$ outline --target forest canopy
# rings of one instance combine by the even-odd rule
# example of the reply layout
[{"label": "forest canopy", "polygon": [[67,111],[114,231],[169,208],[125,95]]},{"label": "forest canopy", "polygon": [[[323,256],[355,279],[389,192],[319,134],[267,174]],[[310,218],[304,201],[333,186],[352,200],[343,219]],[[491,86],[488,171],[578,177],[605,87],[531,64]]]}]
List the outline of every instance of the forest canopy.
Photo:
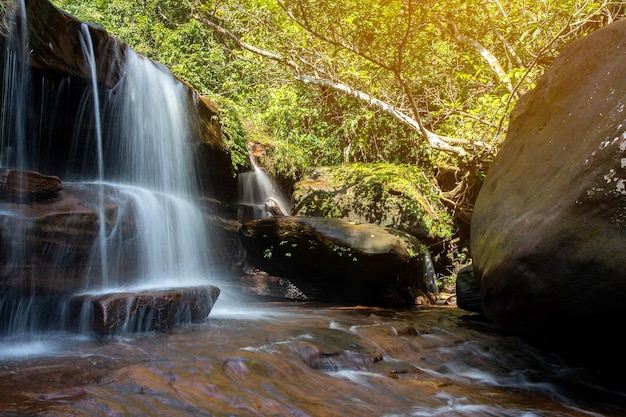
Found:
[{"label": "forest canopy", "polygon": [[518,98],[529,90],[566,44],[624,16],[625,1],[561,0],[557,1],[451,0],[290,0],[54,0],[55,5],[86,22],[97,24],[141,53],[168,66],[173,73],[220,104],[224,128],[230,138],[234,163],[243,166],[247,160],[247,140],[265,144],[264,165],[274,173],[296,179],[308,166],[368,162],[416,165],[440,182],[444,197],[454,206],[470,198],[470,189],[480,182],[506,133],[508,117]]}]

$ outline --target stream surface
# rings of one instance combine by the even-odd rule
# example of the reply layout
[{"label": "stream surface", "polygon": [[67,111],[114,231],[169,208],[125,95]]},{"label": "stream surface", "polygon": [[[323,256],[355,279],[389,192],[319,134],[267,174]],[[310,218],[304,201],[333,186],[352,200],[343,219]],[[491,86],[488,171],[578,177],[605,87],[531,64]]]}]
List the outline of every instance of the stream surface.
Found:
[{"label": "stream surface", "polygon": [[451,306],[415,308],[400,311],[375,308],[298,303],[272,303],[250,304],[244,309],[222,309],[219,302],[206,322],[176,327],[166,332],[103,339],[63,333],[32,336],[27,340],[0,340],[0,416],[295,416],[299,417],[354,416],[398,417],[413,416],[626,416],[626,395],[599,386],[592,371],[556,355],[540,351],[517,338],[505,334],[471,314]]}]

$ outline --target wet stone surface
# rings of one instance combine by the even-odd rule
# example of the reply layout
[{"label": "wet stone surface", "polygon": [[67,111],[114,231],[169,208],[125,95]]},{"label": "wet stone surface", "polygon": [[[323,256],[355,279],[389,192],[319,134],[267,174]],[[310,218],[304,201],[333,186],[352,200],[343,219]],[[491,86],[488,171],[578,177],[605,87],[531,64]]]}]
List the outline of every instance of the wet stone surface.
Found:
[{"label": "wet stone surface", "polygon": [[[499,416],[617,416],[626,414],[626,398],[623,393],[602,386],[594,369],[582,367],[560,356],[543,352],[454,307],[433,307],[402,310],[298,303],[246,304],[245,308],[214,308],[208,320],[196,324],[174,327],[165,332],[101,339],[49,334],[20,345],[17,341],[0,341],[0,415],[82,416],[266,416],[429,416],[438,415],[470,417]],[[22,347],[42,348],[27,354]]]}]

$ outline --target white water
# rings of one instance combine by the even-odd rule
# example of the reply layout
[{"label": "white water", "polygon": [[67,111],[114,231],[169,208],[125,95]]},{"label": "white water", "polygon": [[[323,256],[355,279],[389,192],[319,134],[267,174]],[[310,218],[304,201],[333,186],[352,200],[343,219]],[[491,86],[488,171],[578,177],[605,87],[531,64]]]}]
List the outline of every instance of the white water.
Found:
[{"label": "white water", "polygon": [[[95,149],[96,162],[83,158],[68,162],[68,167],[59,167],[71,173],[71,178],[60,178],[65,185],[72,183],[98,191],[96,212],[99,222],[99,232],[79,292],[110,292],[125,288],[167,288],[215,284],[209,273],[210,257],[209,239],[203,214],[195,200],[198,193],[194,177],[192,140],[197,139],[195,111],[190,104],[188,88],[173,77],[168,69],[143,57],[129,48],[125,50],[121,72],[114,88],[107,90],[97,79],[98,65],[89,28],[84,23],[76,36],[82,48],[91,89],[85,92],[78,113],[81,120],[74,135],[72,149]],[[18,31],[9,37],[13,45],[4,60],[2,131],[4,142],[2,148],[3,166],[40,171],[38,163],[47,157],[38,144],[45,143],[48,128],[43,121],[41,129],[30,129],[27,117],[32,80],[28,69],[26,8],[23,1],[15,6]],[[52,330],[63,329],[67,321],[67,308],[63,302],[22,294],[23,299],[0,298],[0,313],[11,318],[4,328],[11,335],[24,334],[32,339],[39,328],[49,328],[51,323],[56,323]],[[70,82],[48,90],[44,80],[38,93],[52,114],[63,90]],[[21,242],[5,242],[22,261],[30,255],[19,250]],[[111,195],[114,203],[121,202],[115,218],[107,218],[105,207],[112,202]],[[133,234],[129,240],[127,221],[133,219]],[[85,125],[92,126],[92,132],[84,132]],[[43,153],[32,158],[33,151]],[[130,239],[134,245],[129,251]],[[90,153],[77,151],[77,155]]]},{"label": "white water", "polygon": [[[102,125],[100,113],[100,102],[97,81],[96,62],[92,39],[87,25],[83,22],[79,36],[83,52],[90,69],[93,104],[97,146],[97,177],[99,181],[104,181],[104,176],[103,138],[102,131]],[[108,254],[106,240],[104,200],[104,188],[101,186],[99,190],[99,205],[98,209],[99,231],[99,237],[98,242],[100,258],[102,261],[101,273],[102,285],[107,286],[109,281],[108,266]]]},{"label": "white water", "polygon": [[[120,281],[116,274],[126,256],[117,245],[123,228],[115,226],[100,245],[106,249],[105,263],[96,256],[93,262],[104,264],[110,276],[103,282],[100,290],[122,286],[165,287],[192,285],[210,283],[206,273],[210,251],[202,212],[193,199],[196,188],[192,173],[191,122],[188,115],[194,112],[187,104],[185,86],[178,82],[165,67],[158,65],[129,49],[126,53],[123,75],[109,98],[108,119],[113,124],[108,140],[116,146],[106,146],[106,157],[104,161],[106,185],[116,188],[131,201],[137,225],[137,249],[139,262],[137,276],[129,282]],[[86,286],[94,288],[93,281]]]},{"label": "white water", "polygon": [[22,168],[26,166],[26,158],[24,146],[27,134],[27,112],[30,96],[29,86],[30,72],[28,64],[28,46],[29,40],[26,22],[27,21],[24,0],[19,0],[19,2],[6,4],[7,10],[15,9],[9,19],[12,24],[12,32],[10,37],[11,41],[5,52],[5,59],[3,71],[3,78],[2,117],[0,127],[1,138],[13,137],[12,146],[8,147],[3,143],[1,160],[5,161],[8,157],[16,159],[17,167]]},{"label": "white water", "polygon": [[[263,218],[269,215],[265,209],[265,202],[270,198],[275,200],[284,214],[289,214],[291,210],[291,206],[288,200],[279,189],[265,170],[257,164],[255,158],[251,156],[250,159],[252,171],[239,174],[238,181],[240,200],[240,206],[252,209],[252,218],[257,219]],[[241,221],[243,215],[239,215]]]}]

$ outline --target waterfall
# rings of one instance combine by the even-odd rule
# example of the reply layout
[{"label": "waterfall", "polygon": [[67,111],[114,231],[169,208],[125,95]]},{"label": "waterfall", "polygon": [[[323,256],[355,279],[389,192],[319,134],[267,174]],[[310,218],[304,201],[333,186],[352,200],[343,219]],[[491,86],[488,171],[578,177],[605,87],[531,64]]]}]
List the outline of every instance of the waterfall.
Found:
[{"label": "waterfall", "polygon": [[[100,105],[99,92],[97,83],[96,60],[90,32],[87,25],[83,22],[79,35],[80,41],[84,55],[89,67],[92,82],[91,84],[94,110],[93,114],[96,133],[97,151],[97,178],[100,182],[104,181],[104,163],[103,154],[102,125],[100,113]],[[98,248],[102,267],[101,269],[102,285],[106,287],[109,283],[108,266],[108,253],[106,241],[106,225],[104,205],[105,204],[104,193],[104,186],[99,186],[99,204],[98,211],[99,231]]]},{"label": "waterfall", "polygon": [[16,5],[8,1],[5,6],[7,14],[5,18],[11,30],[5,49],[3,68],[3,75],[2,116],[0,127],[1,138],[12,138],[11,144],[2,143],[2,167],[7,159],[14,159],[17,167],[26,168],[26,153],[24,147],[27,135],[28,117],[27,111],[30,99],[30,71],[28,63],[28,46],[29,42],[27,21],[24,0],[20,0]]},{"label": "waterfall", "polygon": [[[26,219],[19,225],[24,229],[2,234],[1,248],[10,253],[16,271],[5,270],[2,274],[25,282],[19,290],[4,291],[4,283],[0,280],[0,334],[15,335],[47,330],[88,329],[93,307],[76,305],[77,300],[88,300],[94,294],[212,285],[209,239],[204,215],[196,200],[199,193],[194,174],[192,142],[200,137],[188,88],[171,74],[167,68],[141,56],[128,47],[119,56],[124,57],[115,81],[104,83],[99,78],[93,35],[88,25],[82,24],[76,35],[84,54],[85,84],[76,101],[76,85],[83,81],[38,79],[34,84],[29,64],[26,8],[23,1],[17,5],[8,4],[14,17],[10,17],[12,32],[5,38],[6,50],[2,56],[4,73],[1,98],[2,168],[16,168],[60,175],[65,191],[95,195],[92,206],[82,203],[95,212],[98,225],[97,236],[86,258],[68,266],[78,255],[67,252],[62,241],[54,241],[45,254],[53,264],[43,273],[48,280],[60,279],[59,285],[48,285],[57,292],[40,290],[41,270],[29,270],[30,254],[27,240],[36,226],[21,210],[19,204],[0,212],[5,220]],[[63,166],[53,165],[59,156],[50,152],[52,131],[69,140]],[[76,121],[74,128],[55,118],[54,111],[70,101]],[[69,276],[80,275],[79,286],[70,294],[64,289]],[[192,290],[195,300],[217,296],[215,292]],[[29,113],[34,97],[40,112]]]},{"label": "waterfall", "polygon": [[[176,285],[198,281],[206,273],[208,256],[207,237],[202,214],[194,200],[197,189],[192,172],[192,151],[190,143],[192,121],[188,118],[193,111],[186,100],[187,90],[166,68],[142,57],[130,49],[126,51],[122,76],[107,98],[108,107],[104,119],[109,123],[105,162],[106,172],[100,180],[106,181],[106,185],[115,187],[130,200],[137,223],[137,256],[139,260],[137,275],[131,279],[134,285],[149,286]],[[101,262],[110,272],[126,261],[122,246],[117,243],[123,230],[114,227],[103,244],[110,259],[94,257],[94,262]],[[108,283],[103,283],[102,287],[128,285],[128,279],[115,279],[109,271]]]},{"label": "waterfall", "polygon": [[269,198],[273,199],[278,205],[284,214],[290,214],[290,204],[288,200],[277,186],[266,170],[258,165],[255,158],[251,154],[250,158],[251,170],[240,174],[238,178],[238,183],[240,200],[239,201],[240,207],[239,220],[256,219],[267,217],[270,215],[266,210],[265,204]]}]

